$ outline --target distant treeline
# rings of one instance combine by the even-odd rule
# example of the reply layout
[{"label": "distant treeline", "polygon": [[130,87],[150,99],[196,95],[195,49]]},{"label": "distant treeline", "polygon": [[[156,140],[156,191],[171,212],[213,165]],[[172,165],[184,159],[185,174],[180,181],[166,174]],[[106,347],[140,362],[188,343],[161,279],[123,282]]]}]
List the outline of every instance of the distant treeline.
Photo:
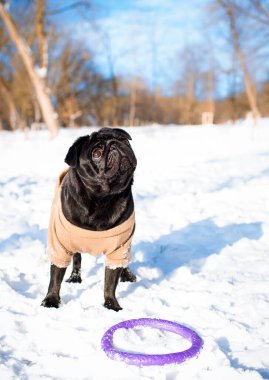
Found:
[{"label": "distant treeline", "polygon": [[[212,0],[208,9],[208,17],[216,20],[209,27],[215,29],[221,26],[226,45],[234,59],[229,68],[223,69],[214,57],[214,46],[187,46],[179,52],[179,69],[175,76],[174,84],[169,92],[157,86],[153,89],[141,77],[125,78],[115,75],[112,62],[110,62],[110,75],[106,78],[96,66],[94,58],[94,49],[89,47],[88,41],[79,43],[67,32],[62,29],[61,11],[56,2],[40,0],[16,2],[11,8],[6,7],[7,1],[0,0],[0,129],[16,129],[45,124],[55,134],[58,126],[69,127],[84,125],[126,125],[145,125],[150,123],[171,124],[198,124],[210,122],[219,123],[243,118],[250,110],[253,117],[269,116],[269,80],[256,78],[254,68],[258,65],[266,65],[268,60],[266,45],[269,40],[269,3],[262,0]],[[76,12],[82,2],[87,12],[91,13],[91,5],[88,1],[74,3],[67,9],[62,8],[63,12]],[[219,87],[226,81],[229,86],[228,96],[220,96]],[[61,16],[53,19],[53,4],[56,8],[54,11]]]}]

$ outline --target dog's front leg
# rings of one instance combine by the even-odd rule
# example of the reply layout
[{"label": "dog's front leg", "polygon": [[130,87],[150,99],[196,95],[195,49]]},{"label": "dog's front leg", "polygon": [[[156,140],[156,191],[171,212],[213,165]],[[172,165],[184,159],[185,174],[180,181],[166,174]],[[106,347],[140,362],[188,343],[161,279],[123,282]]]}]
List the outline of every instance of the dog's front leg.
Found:
[{"label": "dog's front leg", "polygon": [[112,309],[116,311],[122,310],[122,309],[117,300],[115,294],[117,285],[121,274],[123,269],[122,267],[114,269],[110,269],[109,267],[105,267],[105,276],[104,295],[105,301],[104,306],[109,309]]},{"label": "dog's front leg", "polygon": [[45,298],[42,302],[41,305],[45,307],[53,307],[58,308],[60,304],[60,289],[63,278],[66,271],[66,268],[59,268],[56,266],[52,264],[51,266],[50,275],[50,282],[48,290],[48,292]]}]

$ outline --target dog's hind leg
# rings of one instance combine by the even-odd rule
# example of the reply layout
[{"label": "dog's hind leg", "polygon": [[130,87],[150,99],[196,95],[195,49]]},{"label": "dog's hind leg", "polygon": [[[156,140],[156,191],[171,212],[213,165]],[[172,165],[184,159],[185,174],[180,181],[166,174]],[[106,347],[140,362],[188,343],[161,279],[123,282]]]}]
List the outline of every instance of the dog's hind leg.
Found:
[{"label": "dog's hind leg", "polygon": [[121,273],[123,269],[122,267],[114,269],[110,269],[109,267],[105,267],[105,278],[104,291],[104,295],[105,301],[104,306],[109,309],[113,309],[115,311],[123,310],[122,309],[117,300],[115,295],[116,289]]},{"label": "dog's hind leg", "polygon": [[50,273],[50,282],[48,290],[48,292],[45,298],[42,302],[41,305],[45,307],[53,307],[58,308],[60,304],[60,290],[61,284],[65,274],[66,268],[59,268],[56,266],[52,264],[51,266]]},{"label": "dog's hind leg", "polygon": [[81,260],[82,262],[81,254],[79,253],[75,253],[73,257],[73,266],[72,271],[70,276],[66,281],[66,282],[73,283],[80,283],[82,282],[81,275]]},{"label": "dog's hind leg", "polygon": [[136,277],[131,271],[129,267],[125,267],[127,268],[123,268],[123,269],[120,276],[120,281],[123,282],[136,282]]}]

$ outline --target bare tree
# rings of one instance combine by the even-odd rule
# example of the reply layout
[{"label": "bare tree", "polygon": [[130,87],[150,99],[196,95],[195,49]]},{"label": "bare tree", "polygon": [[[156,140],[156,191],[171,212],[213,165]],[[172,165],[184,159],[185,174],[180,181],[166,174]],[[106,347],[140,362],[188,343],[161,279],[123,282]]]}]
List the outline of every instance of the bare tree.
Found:
[{"label": "bare tree", "polygon": [[39,59],[39,66],[41,70],[42,70],[44,74],[42,75],[46,76],[47,72],[48,58],[48,54],[47,37],[45,32],[44,21],[44,11],[45,1],[43,0],[37,0],[36,21],[36,33],[38,45]]},{"label": "bare tree", "polygon": [[245,0],[235,4],[238,10],[244,14],[246,16],[251,18],[263,26],[265,26],[269,27],[269,4],[267,0]]},{"label": "bare tree", "polygon": [[175,94],[178,98],[178,118],[177,122],[185,124],[192,124],[197,122],[198,105],[197,92],[198,83],[200,78],[201,72],[200,61],[197,56],[197,49],[193,49],[189,46],[185,46],[179,53],[179,60],[180,64],[179,69],[179,76],[176,82],[175,89]]},{"label": "bare tree", "polygon": [[4,101],[6,104],[8,108],[9,120],[10,127],[12,130],[17,129],[15,128],[23,129],[23,123],[19,114],[16,107],[12,94],[2,78],[0,76],[0,94],[2,93]]},{"label": "bare tree", "polygon": [[21,58],[24,64],[35,91],[38,102],[45,122],[53,138],[57,134],[58,130],[58,124],[55,115],[54,109],[49,96],[48,90],[45,86],[43,81],[38,73],[35,68],[35,64],[32,52],[30,48],[25,41],[19,34],[16,26],[4,4],[4,0],[0,0],[0,15],[5,25],[11,39],[16,47]]},{"label": "bare tree", "polygon": [[110,79],[112,94],[112,102],[111,106],[112,106],[111,110],[112,116],[112,123],[115,128],[118,124],[118,120],[119,98],[119,88],[118,79],[115,73],[115,59],[113,55],[112,46],[112,42],[110,37],[108,33],[103,33],[103,41],[105,48],[106,55],[110,74]]},{"label": "bare tree", "polygon": [[233,48],[239,62],[244,78],[244,82],[247,96],[249,104],[254,120],[255,121],[260,114],[257,103],[256,90],[255,83],[248,68],[247,63],[246,57],[243,51],[242,44],[243,33],[240,33],[238,26],[238,21],[240,17],[237,11],[237,2],[234,0],[215,0],[215,4],[216,4],[219,10],[221,10],[227,24]]},{"label": "bare tree", "polygon": [[134,78],[131,82],[130,89],[130,103],[129,120],[129,126],[133,126],[134,125],[136,110],[136,106],[137,90],[137,86],[136,81]]}]

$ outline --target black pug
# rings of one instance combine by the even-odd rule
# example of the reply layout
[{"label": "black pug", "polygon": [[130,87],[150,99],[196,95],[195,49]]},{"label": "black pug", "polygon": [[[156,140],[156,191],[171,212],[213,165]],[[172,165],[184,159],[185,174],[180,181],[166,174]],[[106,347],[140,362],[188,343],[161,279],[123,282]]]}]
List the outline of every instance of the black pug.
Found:
[{"label": "black pug", "polygon": [[[102,128],[97,132],[78,138],[70,148],[66,156],[65,161],[70,167],[64,177],[60,190],[60,200],[63,215],[68,222],[77,227],[92,231],[106,231],[121,225],[130,219],[134,213],[134,205],[131,187],[133,183],[133,177],[137,162],[129,141],[131,137],[125,130],[114,128]],[[112,268],[105,266],[105,274],[104,295],[106,308],[118,311],[122,309],[116,298],[115,293],[119,279],[132,282],[136,281],[136,277],[127,266]],[[58,308],[60,303],[60,287],[67,267],[58,267],[52,263],[50,273],[50,281],[47,295],[42,302],[42,306]],[[71,275],[67,282],[81,282],[81,254],[73,251],[73,267]]]}]

